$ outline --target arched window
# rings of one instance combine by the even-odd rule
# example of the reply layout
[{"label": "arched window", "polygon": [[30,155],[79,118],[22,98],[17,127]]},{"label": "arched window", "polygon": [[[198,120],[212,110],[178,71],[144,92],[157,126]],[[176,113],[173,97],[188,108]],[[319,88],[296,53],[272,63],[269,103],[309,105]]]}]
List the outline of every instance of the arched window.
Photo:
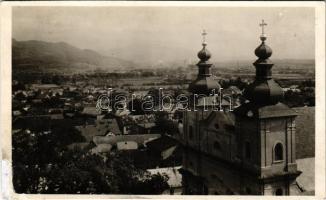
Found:
[{"label": "arched window", "polygon": [[193,137],[193,127],[191,126],[189,126],[189,139],[191,139],[192,141]]},{"label": "arched window", "polygon": [[246,141],[245,144],[245,158],[247,159],[251,159],[251,146],[249,141]]},{"label": "arched window", "polygon": [[219,129],[219,125],[220,124],[216,123],[214,125],[216,129]]},{"label": "arched window", "polygon": [[283,194],[283,190],[280,188],[279,188],[275,191],[275,195],[278,196],[282,196]]},{"label": "arched window", "polygon": [[274,154],[275,158],[274,156],[275,161],[279,161],[283,160],[283,145],[281,143],[277,143],[274,148]]}]

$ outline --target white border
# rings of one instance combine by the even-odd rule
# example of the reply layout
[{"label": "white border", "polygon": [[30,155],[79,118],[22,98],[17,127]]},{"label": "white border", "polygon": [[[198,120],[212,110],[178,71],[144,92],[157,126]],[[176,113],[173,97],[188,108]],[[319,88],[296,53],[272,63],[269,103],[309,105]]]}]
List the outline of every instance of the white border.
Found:
[{"label": "white border", "polygon": [[[0,62],[0,129],[2,136],[1,144],[3,156],[2,169],[10,169],[11,151],[11,8],[14,6],[128,6],[141,7],[145,6],[154,7],[176,7],[180,6],[185,7],[311,7],[315,8],[316,24],[315,30],[316,38],[315,36],[316,82],[316,145],[315,168],[315,196],[291,196],[285,197],[263,196],[186,196],[142,195],[27,195],[15,194],[12,189],[11,180],[9,176],[6,183],[1,183],[6,186],[2,189],[10,188],[10,199],[131,199],[138,198],[175,199],[255,199],[275,199],[279,198],[292,199],[323,199],[325,196],[325,141],[325,2],[269,2],[265,1],[261,2],[173,2],[169,1],[163,2],[151,2],[119,1],[105,2],[101,1],[97,2],[91,1],[80,2],[76,1],[69,2],[1,2],[0,12],[1,16],[1,26],[0,43],[1,47]],[[3,174],[7,171],[2,171]]]}]

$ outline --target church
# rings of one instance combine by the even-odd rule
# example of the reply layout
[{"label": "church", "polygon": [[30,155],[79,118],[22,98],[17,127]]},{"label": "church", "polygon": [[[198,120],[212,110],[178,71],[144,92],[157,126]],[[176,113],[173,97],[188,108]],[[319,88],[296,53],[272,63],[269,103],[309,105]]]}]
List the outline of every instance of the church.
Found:
[{"label": "church", "polygon": [[[193,100],[194,109],[183,112],[182,127],[176,137],[183,148],[183,159],[180,171],[182,175],[183,189],[183,194],[208,195],[300,195],[313,192],[314,189],[307,189],[298,180],[304,173],[298,168],[297,159],[314,157],[314,149],[307,149],[314,146],[314,108],[306,108],[312,110],[309,114],[309,120],[301,120],[307,118],[305,111],[300,113],[303,109],[290,108],[281,102],[283,95],[283,91],[279,84],[275,82],[272,76],[273,63],[270,59],[273,50],[266,44],[267,37],[263,27],[267,25],[264,21],[260,24],[262,28],[262,33],[260,37],[261,43],[255,50],[255,54],[258,58],[253,64],[257,70],[254,81],[244,89],[243,97],[247,100],[233,110],[216,110],[212,102],[221,101],[221,97],[209,96]],[[208,96],[213,91],[220,91],[221,87],[217,80],[209,73],[212,65],[209,60],[212,54],[207,50],[204,31],[203,47],[198,54],[198,76],[189,86],[189,92],[193,95],[203,94]],[[313,128],[309,130],[300,127],[311,125]],[[299,118],[300,124],[296,123]]]}]

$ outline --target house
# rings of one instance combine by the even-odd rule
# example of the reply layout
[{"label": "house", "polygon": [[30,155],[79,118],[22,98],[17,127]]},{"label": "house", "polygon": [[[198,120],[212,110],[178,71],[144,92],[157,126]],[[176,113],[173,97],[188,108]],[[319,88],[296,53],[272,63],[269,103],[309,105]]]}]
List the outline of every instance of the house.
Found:
[{"label": "house", "polygon": [[135,141],[121,141],[116,143],[117,147],[117,150],[133,150],[138,149],[138,143]]},{"label": "house", "polygon": [[124,135],[106,136],[95,136],[93,137],[93,141],[96,145],[101,144],[108,144],[115,145],[119,142],[132,141],[136,142],[139,145],[137,146],[144,145],[146,140],[147,142],[148,140],[157,138],[161,137],[160,134],[141,134],[139,135]]},{"label": "house", "polygon": [[146,147],[148,148],[150,154],[154,156],[159,157],[164,160],[165,159],[169,158],[174,152],[176,149],[178,145],[178,144],[175,140],[170,137],[166,136],[163,136],[153,140],[146,143]]}]

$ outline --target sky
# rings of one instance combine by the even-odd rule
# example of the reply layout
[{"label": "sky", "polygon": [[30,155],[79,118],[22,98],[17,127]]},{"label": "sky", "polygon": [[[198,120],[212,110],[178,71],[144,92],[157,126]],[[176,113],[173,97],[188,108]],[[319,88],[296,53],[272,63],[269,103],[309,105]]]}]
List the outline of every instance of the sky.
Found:
[{"label": "sky", "polygon": [[268,38],[266,42],[273,50],[272,59],[313,59],[315,51],[315,19],[313,8],[256,8],[236,7],[232,8],[222,7],[64,7],[14,7],[13,12],[13,28],[12,37],[18,40],[39,40],[51,42],[66,42],[81,49],[92,49],[104,55],[117,57],[141,63],[156,64],[162,62],[168,62],[176,60],[189,61],[197,60],[197,52],[201,49],[202,37],[201,33],[204,28],[208,33],[206,37],[207,47],[212,54],[211,62],[235,60],[255,60],[254,50],[260,43],[259,37],[261,33],[260,23],[263,18],[266,23],[265,32]]}]

